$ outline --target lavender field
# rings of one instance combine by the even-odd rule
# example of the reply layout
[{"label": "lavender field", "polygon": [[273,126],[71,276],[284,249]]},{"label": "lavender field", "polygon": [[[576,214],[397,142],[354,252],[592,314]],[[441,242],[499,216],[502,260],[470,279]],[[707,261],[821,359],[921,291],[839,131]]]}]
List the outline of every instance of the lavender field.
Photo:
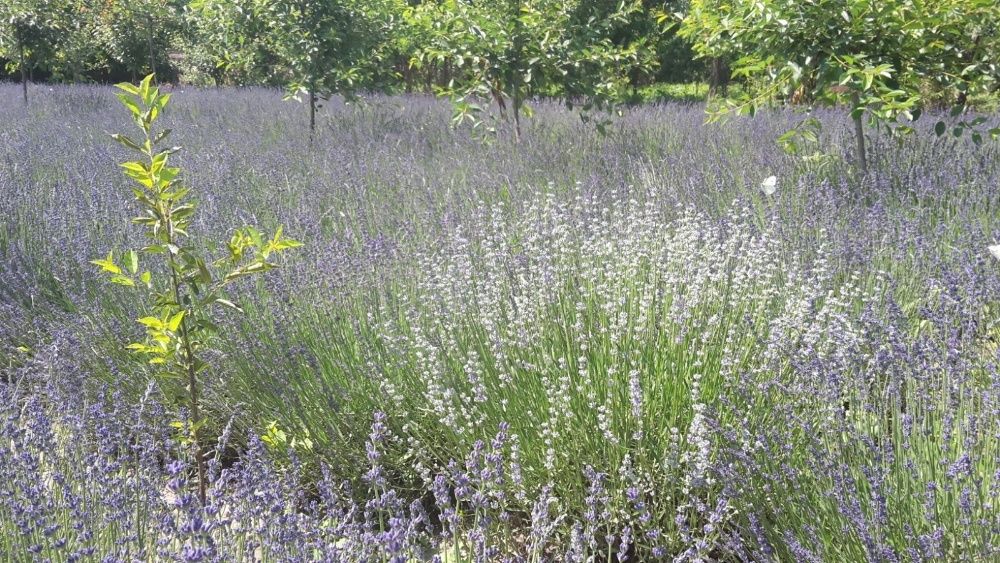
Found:
[{"label": "lavender field", "polygon": [[209,249],[245,222],[283,230],[305,244],[263,279],[238,283],[231,296],[247,313],[226,315],[203,379],[210,489],[203,505],[192,490],[192,462],[175,399],[184,384],[153,378],[148,363],[123,348],[142,334],[137,293],[104,283],[91,260],[142,244],[142,231],[129,222],[136,207],[119,165],[126,152],[106,136],[131,125],[109,87],[40,87],[27,109],[13,84],[0,88],[0,264],[0,561],[824,561],[997,561],[1000,557],[1000,247],[1000,172],[1000,145],[918,132],[902,141],[872,132],[869,175],[857,173],[847,112],[822,110],[820,142],[794,157],[774,141],[803,118],[790,110],[706,126],[703,105],[656,105],[628,109],[603,136],[558,105],[539,104],[519,143],[451,128],[449,104],[421,96],[373,97],[360,104],[324,106],[310,146],[306,110],[269,89],[177,90],[163,119],[182,151],[173,156],[199,201],[195,241]]}]

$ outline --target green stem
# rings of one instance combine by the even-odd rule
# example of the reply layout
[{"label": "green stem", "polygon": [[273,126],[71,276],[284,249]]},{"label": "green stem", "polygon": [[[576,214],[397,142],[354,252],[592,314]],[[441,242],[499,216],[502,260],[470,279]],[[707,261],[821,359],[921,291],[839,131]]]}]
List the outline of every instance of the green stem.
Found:
[{"label": "green stem", "polygon": [[[199,399],[195,360],[191,344],[187,322],[187,314],[181,319],[180,332],[180,337],[184,348],[185,356],[184,364],[188,379],[190,399],[191,437],[198,477],[198,492],[200,501],[204,504],[206,500],[206,464],[203,450],[200,444],[198,433],[201,419],[199,408]],[[182,307],[180,299],[180,285],[175,268],[175,258],[171,255],[169,259],[170,263],[172,284],[174,293],[178,306]],[[172,231],[168,235],[168,240],[172,240]]]},{"label": "green stem", "polygon": [[[180,324],[180,338],[184,351],[184,357],[183,366],[187,376],[190,402],[190,417],[192,446],[197,469],[198,495],[203,506],[206,501],[206,464],[203,450],[200,444],[198,433],[201,419],[200,412],[195,358],[189,332],[187,311],[182,304],[181,295],[181,283],[178,277],[176,261],[172,251],[168,251],[168,259],[171,277],[171,286],[175,301],[179,309],[185,312]],[[173,224],[168,206],[162,206],[161,214],[167,226],[166,240],[168,248],[174,246],[175,236]],[[150,144],[149,156],[151,170],[153,165],[153,152]],[[147,141],[152,142],[147,128],[146,133]]]}]

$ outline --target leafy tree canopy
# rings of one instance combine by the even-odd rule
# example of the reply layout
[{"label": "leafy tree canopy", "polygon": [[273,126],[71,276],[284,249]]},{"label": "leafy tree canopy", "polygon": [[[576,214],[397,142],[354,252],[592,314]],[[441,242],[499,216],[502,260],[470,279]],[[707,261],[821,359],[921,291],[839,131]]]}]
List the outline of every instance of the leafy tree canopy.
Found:
[{"label": "leafy tree canopy", "polygon": [[[1000,4],[993,0],[766,0],[745,1],[693,0],[684,20],[681,35],[691,40],[700,57],[727,56],[733,58],[733,73],[761,86],[736,99],[729,99],[711,109],[712,120],[731,112],[751,114],[761,105],[776,99],[798,97],[806,101],[827,101],[850,100],[852,115],[858,123],[865,114],[871,123],[893,124],[894,130],[903,133],[913,131],[909,124],[929,102],[947,100],[963,107],[970,92],[995,90],[1000,72],[995,54],[1000,51]],[[860,147],[862,166],[865,151]],[[859,124],[859,145],[863,145]],[[961,121],[962,128],[972,125]]]}]

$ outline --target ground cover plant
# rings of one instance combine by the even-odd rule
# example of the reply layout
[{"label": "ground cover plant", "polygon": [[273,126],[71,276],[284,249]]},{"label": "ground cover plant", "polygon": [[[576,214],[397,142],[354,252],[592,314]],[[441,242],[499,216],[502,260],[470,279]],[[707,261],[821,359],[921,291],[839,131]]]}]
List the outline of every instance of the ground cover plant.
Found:
[{"label": "ground cover plant", "polygon": [[130,118],[108,87],[53,87],[24,108],[15,85],[0,85],[0,147],[0,560],[684,561],[989,561],[1000,552],[1000,261],[989,249],[1000,241],[1000,155],[996,146],[923,133],[904,141],[871,134],[867,176],[857,174],[850,117],[835,109],[813,112],[823,124],[807,158],[788,154],[774,141],[802,119],[791,111],[707,126],[701,107],[666,103],[631,109],[602,136],[556,104],[540,103],[517,143],[449,128],[449,104],[420,96],[373,97],[362,105],[328,104],[311,142],[303,135],[308,117],[267,89],[179,90],[158,119],[184,149],[171,157],[198,192],[189,245],[215,255],[245,222],[292,233],[305,244],[262,280],[235,279],[228,297],[245,312],[220,313],[218,337],[203,353],[200,441],[206,465],[205,502],[200,502],[187,413],[152,366],[122,346],[143,338],[141,293],[109,290],[91,260],[145,245],[142,229],[123,219],[135,203],[118,168],[128,152],[105,135],[124,130]]}]

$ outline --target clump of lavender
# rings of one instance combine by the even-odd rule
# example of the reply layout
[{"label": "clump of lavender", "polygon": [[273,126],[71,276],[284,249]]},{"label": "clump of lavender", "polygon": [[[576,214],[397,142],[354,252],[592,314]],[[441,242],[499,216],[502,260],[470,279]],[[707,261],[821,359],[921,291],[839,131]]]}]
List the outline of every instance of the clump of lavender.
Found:
[{"label": "clump of lavender", "polygon": [[[211,461],[206,502],[202,504],[188,483],[195,471],[189,451],[170,429],[172,419],[152,385],[139,404],[133,405],[110,393],[94,405],[81,396],[65,396],[45,384],[41,373],[24,371],[16,386],[1,386],[0,474],[8,484],[0,498],[0,556],[11,559],[181,560],[186,561],[245,560],[273,561],[312,560],[353,562],[371,560],[410,561],[457,555],[458,560],[487,561],[520,557],[526,545],[513,540],[510,512],[506,512],[506,479],[511,465],[505,458],[510,434],[503,424],[489,444],[477,442],[463,462],[450,464],[446,471],[433,477],[434,517],[421,502],[403,502],[407,492],[391,487],[379,467],[380,449],[390,437],[384,414],[376,411],[367,447],[371,463],[361,504],[349,485],[336,480],[325,465],[318,483],[303,482],[295,452],[277,460],[261,440],[252,437],[234,465],[219,469],[217,460]],[[552,547],[551,524],[541,519],[529,533],[542,540],[536,548],[545,553]],[[605,514],[591,514],[576,524],[594,527]],[[597,481],[593,481],[598,503],[608,502]],[[546,507],[555,500],[543,492],[539,504]]]},{"label": "clump of lavender", "polygon": [[[405,322],[383,324],[380,330],[381,347],[394,351],[394,364],[377,373],[380,388],[395,391],[390,399],[408,416],[411,432],[426,435],[443,434],[472,446],[488,427],[506,421],[529,456],[518,464],[530,492],[551,483],[554,495],[568,499],[574,519],[590,514],[589,524],[561,529],[575,546],[570,558],[617,548],[605,520],[630,529],[631,548],[643,557],[690,552],[690,558],[706,557],[732,536],[734,506],[729,484],[720,480],[724,441],[718,438],[721,429],[767,424],[767,414],[720,403],[743,376],[762,384],[789,371],[778,363],[788,355],[782,347],[788,338],[802,338],[820,353],[833,355],[859,337],[849,312],[862,301],[862,292],[849,283],[835,284],[824,259],[792,258],[774,235],[776,226],[760,229],[752,224],[749,212],[739,211],[719,222],[691,209],[671,211],[655,200],[626,201],[610,208],[579,195],[567,201],[543,194],[517,214],[500,207],[484,212],[469,237],[459,229],[444,243],[417,256],[416,294],[406,309]],[[584,474],[592,484],[598,475],[628,475],[615,492],[624,503],[602,503],[600,526],[593,514],[595,493],[579,480],[564,477]],[[446,461],[427,454],[434,450],[414,442],[410,455],[431,467]],[[476,379],[467,378],[470,362],[476,363]]]},{"label": "clump of lavender", "polygon": [[[168,440],[158,454],[163,466],[141,465],[149,475],[131,495],[144,499],[143,533],[129,534],[138,552],[165,557],[212,558],[227,550],[242,557],[275,557],[318,550],[339,558],[407,558],[443,551],[458,559],[489,560],[518,552],[583,561],[598,555],[628,559],[742,557],[768,552],[828,559],[836,548],[870,560],[914,552],[922,555],[993,554],[989,517],[995,492],[996,423],[961,397],[976,388],[983,406],[996,401],[986,386],[997,372],[952,335],[944,348],[937,333],[912,335],[906,318],[892,307],[887,274],[862,283],[855,275],[835,281],[822,251],[815,260],[791,259],[770,228],[756,228],[743,211],[718,222],[690,209],[669,220],[653,201],[605,210],[580,197],[571,206],[543,196],[522,214],[504,220],[495,210],[476,245],[461,235],[418,260],[442,264],[415,278],[418,295],[397,323],[382,322],[377,339],[392,359],[375,377],[395,413],[406,413],[400,437],[391,435],[388,412],[376,411],[362,453],[366,462],[359,489],[328,477],[319,501],[307,499],[295,448],[278,463],[253,435],[235,467],[218,471],[202,506],[185,489],[189,468],[179,447]],[[46,539],[64,516],[54,493],[24,484],[10,504],[15,523]],[[23,426],[42,452],[59,451],[38,398],[27,395]],[[390,457],[401,449],[433,501],[431,510],[394,485],[403,465]],[[457,443],[463,457],[441,458],[428,439]],[[119,424],[109,442],[130,444],[135,434]],[[104,502],[108,509],[129,505],[115,496],[130,489],[126,481]],[[108,479],[121,479],[123,459],[111,458]],[[899,512],[900,498],[920,500],[919,510]],[[37,472],[40,461],[26,456],[19,472]],[[27,550],[62,549],[34,537]],[[520,240],[504,253],[489,241]],[[819,530],[846,530],[835,543]],[[898,496],[911,488],[923,495]],[[21,514],[38,514],[30,525]]]},{"label": "clump of lavender", "polygon": [[[187,452],[175,443],[155,389],[143,404],[146,382],[115,343],[135,339],[136,302],[125,293],[97,291],[86,260],[141,243],[130,229],[106,221],[126,205],[111,165],[120,156],[96,137],[118,127],[119,116],[102,88],[56,88],[0,135],[0,257],[0,387],[15,382],[0,458],[10,490],[0,491],[0,558],[92,556],[131,560],[186,556],[274,560],[442,559],[549,560],[990,560],[997,557],[999,268],[988,248],[997,244],[1000,173],[995,152],[957,140],[897,144],[874,134],[871,172],[860,186],[843,169],[848,123],[821,110],[823,167],[787,158],[772,141],[796,116],[782,113],[716,128],[701,127],[701,109],[676,106],[635,108],[604,139],[590,135],[557,108],[540,103],[535,142],[502,153],[446,128],[447,108],[421,98],[376,98],[368,109],[332,104],[330,127],[320,128],[318,150],[303,155],[292,134],[295,117],[269,91],[188,92],[161,118],[183,136],[185,173],[201,190],[198,245],[216,239],[235,221],[288,226],[310,245],[265,287],[236,281],[232,292],[253,297],[245,321],[225,314],[212,364],[226,368],[205,378],[205,407],[223,421],[235,400],[251,415],[234,422],[235,465],[215,463],[204,508],[193,510],[169,490],[192,477]],[[278,447],[261,445],[255,420],[271,421],[290,437]],[[385,431],[371,432],[375,412],[384,413]],[[762,191],[761,181],[772,175],[779,189]],[[28,479],[40,466],[53,480]]]}]

